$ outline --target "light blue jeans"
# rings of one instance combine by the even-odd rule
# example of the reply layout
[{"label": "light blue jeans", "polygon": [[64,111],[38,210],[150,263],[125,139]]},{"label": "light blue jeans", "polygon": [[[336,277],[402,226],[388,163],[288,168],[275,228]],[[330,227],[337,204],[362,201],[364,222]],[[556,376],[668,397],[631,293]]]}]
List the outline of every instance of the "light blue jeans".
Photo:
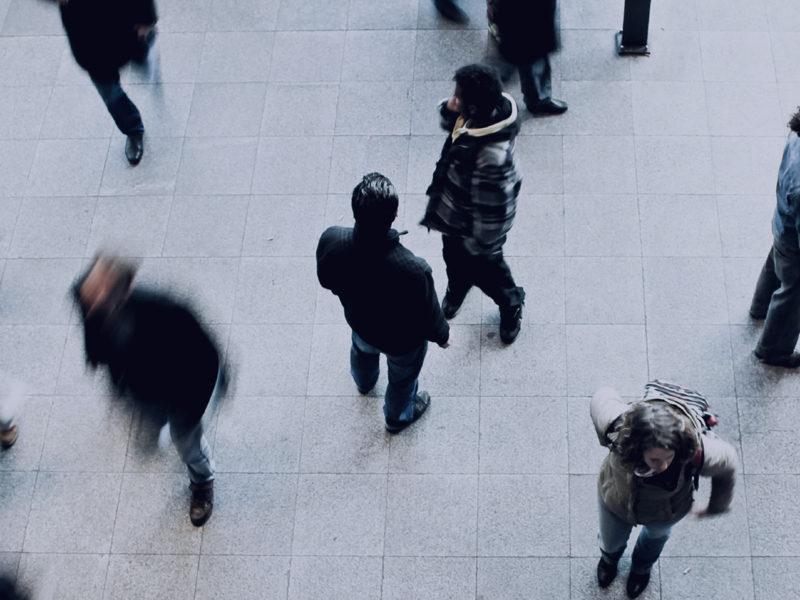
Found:
[{"label": "light blue jeans", "polygon": [[[601,552],[605,561],[611,564],[616,564],[624,552],[633,526],[613,513],[598,495],[599,528],[598,539]],[[658,560],[663,548],[670,536],[671,530],[675,523],[667,524],[650,524],[642,527],[633,552],[631,571],[638,574],[646,574],[650,572],[654,563]]]}]

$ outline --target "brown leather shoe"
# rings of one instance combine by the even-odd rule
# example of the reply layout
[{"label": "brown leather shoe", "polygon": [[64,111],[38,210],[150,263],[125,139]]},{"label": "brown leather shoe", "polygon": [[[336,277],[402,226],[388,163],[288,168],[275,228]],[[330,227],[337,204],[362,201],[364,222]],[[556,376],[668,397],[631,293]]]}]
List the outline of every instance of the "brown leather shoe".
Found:
[{"label": "brown leather shoe", "polygon": [[212,514],[214,497],[213,488],[213,481],[202,484],[191,483],[189,487],[192,492],[190,508],[190,519],[193,525],[197,527],[203,526],[208,520]]},{"label": "brown leather shoe", "polygon": [[19,429],[18,425],[14,425],[12,428],[6,431],[0,432],[0,446],[3,449],[7,449],[14,445],[18,437]]}]

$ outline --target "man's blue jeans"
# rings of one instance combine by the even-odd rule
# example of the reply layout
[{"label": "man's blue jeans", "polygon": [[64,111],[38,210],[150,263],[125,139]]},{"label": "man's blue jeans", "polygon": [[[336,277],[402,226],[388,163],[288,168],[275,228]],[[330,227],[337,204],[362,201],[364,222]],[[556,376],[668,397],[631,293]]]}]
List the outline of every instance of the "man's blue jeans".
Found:
[{"label": "man's blue jeans", "polygon": [[121,87],[118,73],[115,78],[101,79],[92,76],[91,79],[120,131],[127,136],[144,133],[144,127],[140,112]]},{"label": "man's blue jeans", "polygon": [[[414,401],[418,387],[418,378],[427,350],[427,342],[423,342],[417,349],[410,353],[400,356],[387,355],[388,375],[388,384],[385,396],[384,413],[386,420],[407,421],[412,419],[414,412]],[[359,390],[371,390],[377,382],[379,375],[379,362],[381,351],[363,341],[354,331],[350,355],[351,365],[351,373]]]},{"label": "man's blue jeans", "polygon": [[[599,524],[599,530],[598,539],[600,548],[606,562],[615,564],[622,555],[626,547],[633,525],[622,519],[610,510],[598,496]],[[638,574],[646,574],[650,572],[653,565],[658,559],[669,537],[674,523],[667,524],[650,524],[642,527],[633,552],[631,571]]]}]

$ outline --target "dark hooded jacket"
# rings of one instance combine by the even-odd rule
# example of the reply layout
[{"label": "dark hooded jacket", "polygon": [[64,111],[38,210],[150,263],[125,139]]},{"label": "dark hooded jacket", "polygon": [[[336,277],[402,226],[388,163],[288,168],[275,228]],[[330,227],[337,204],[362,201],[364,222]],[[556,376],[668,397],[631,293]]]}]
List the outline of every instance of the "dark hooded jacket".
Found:
[{"label": "dark hooded jacket", "polygon": [[490,30],[498,42],[500,51],[504,58],[513,64],[522,65],[528,64],[558,49],[559,43],[555,21],[556,11],[556,0],[490,0],[488,12],[490,24]]},{"label": "dark hooded jacket", "polygon": [[441,345],[449,338],[449,326],[441,310],[429,265],[400,244],[398,232],[392,229],[377,236],[370,236],[361,231],[358,224],[354,228],[330,227],[321,235],[317,250],[317,273],[320,284],[338,296],[344,309],[346,320],[355,333],[367,343],[387,354],[397,356],[415,351],[426,339]]},{"label": "dark hooded jacket", "polygon": [[147,54],[146,43],[139,38],[135,29],[135,25],[152,25],[156,23],[157,18],[154,0],[70,0],[65,4],[60,5],[61,17],[76,62],[91,75],[100,79],[116,79],[120,68],[132,60],[140,59]]},{"label": "dark hooded jacket", "polygon": [[[93,366],[106,365],[117,391],[121,394],[129,393],[139,402],[171,419],[194,423],[202,418],[215,387],[219,372],[220,356],[216,345],[189,309],[165,295],[135,288],[116,317],[107,322],[90,318],[84,322],[86,361]],[[82,280],[74,288],[76,296]]]},{"label": "dark hooded jacket", "polygon": [[444,145],[427,193],[429,200],[425,216],[420,224],[448,235],[464,238],[464,246],[472,255],[495,254],[501,250],[514,219],[521,182],[515,163],[515,139],[519,131],[519,122],[516,103],[510,95],[504,93],[500,104],[492,114],[489,125],[478,128],[446,108],[446,100],[440,106],[443,129],[452,130]]}]

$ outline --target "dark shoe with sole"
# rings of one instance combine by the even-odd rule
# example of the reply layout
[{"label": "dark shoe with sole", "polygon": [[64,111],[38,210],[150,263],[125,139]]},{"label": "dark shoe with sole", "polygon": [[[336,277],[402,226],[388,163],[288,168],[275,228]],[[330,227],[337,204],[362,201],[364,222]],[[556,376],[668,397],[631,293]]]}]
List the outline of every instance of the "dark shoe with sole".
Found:
[{"label": "dark shoe with sole", "polygon": [[749,315],[752,319],[757,320],[764,320],[766,317],[766,313],[762,314],[754,314],[754,312],[753,311],[749,311]]},{"label": "dark shoe with sole", "polygon": [[629,575],[626,586],[627,595],[631,598],[636,598],[641,595],[648,585],[650,580],[650,573],[642,574],[631,572]]},{"label": "dark shoe with sole", "polygon": [[448,290],[445,295],[442,301],[442,310],[446,319],[450,320],[454,318],[460,310],[464,300],[463,298],[460,302],[455,302],[452,296]]},{"label": "dark shoe with sole", "polygon": [[213,488],[213,481],[202,484],[191,483],[189,487],[192,493],[190,508],[190,519],[193,525],[197,527],[203,526],[208,520],[212,514],[214,497]]},{"label": "dark shoe with sole", "polygon": [[19,429],[18,425],[15,425],[6,431],[0,432],[0,447],[3,449],[7,449],[14,445],[18,437]]},{"label": "dark shoe with sole", "polygon": [[597,575],[598,583],[601,588],[606,588],[613,582],[617,575],[618,571],[618,565],[616,564],[612,565],[605,561],[605,559],[601,558],[597,566]]},{"label": "dark shoe with sole", "polygon": [[399,421],[386,419],[385,429],[392,434],[397,434],[420,419],[426,412],[430,404],[430,397],[428,393],[424,391],[418,392],[414,401],[414,412],[411,420],[407,421]]},{"label": "dark shoe with sole", "polygon": [[506,313],[501,312],[500,331],[500,337],[502,342],[507,345],[513,343],[519,335],[521,328],[522,306],[518,306],[510,312]]},{"label": "dark shoe with sole", "polygon": [[368,389],[363,389],[357,386],[358,391],[360,394],[365,396],[369,394],[369,393],[374,387],[374,385]]},{"label": "dark shoe with sole", "polygon": [[125,148],[126,157],[131,165],[138,165],[143,156],[144,151],[143,134],[134,134],[127,137]]},{"label": "dark shoe with sole", "polygon": [[440,14],[445,18],[453,22],[465,24],[469,22],[469,18],[466,13],[451,0],[434,0],[434,5]]},{"label": "dark shoe with sole", "polygon": [[530,112],[535,115],[556,115],[564,113],[568,110],[568,105],[564,102],[559,100],[549,99],[547,101],[527,107]]},{"label": "dark shoe with sole", "polygon": [[754,355],[763,363],[776,366],[793,369],[800,367],[800,353],[794,353],[787,357],[771,358],[765,358],[758,354],[758,352],[754,351]]}]

